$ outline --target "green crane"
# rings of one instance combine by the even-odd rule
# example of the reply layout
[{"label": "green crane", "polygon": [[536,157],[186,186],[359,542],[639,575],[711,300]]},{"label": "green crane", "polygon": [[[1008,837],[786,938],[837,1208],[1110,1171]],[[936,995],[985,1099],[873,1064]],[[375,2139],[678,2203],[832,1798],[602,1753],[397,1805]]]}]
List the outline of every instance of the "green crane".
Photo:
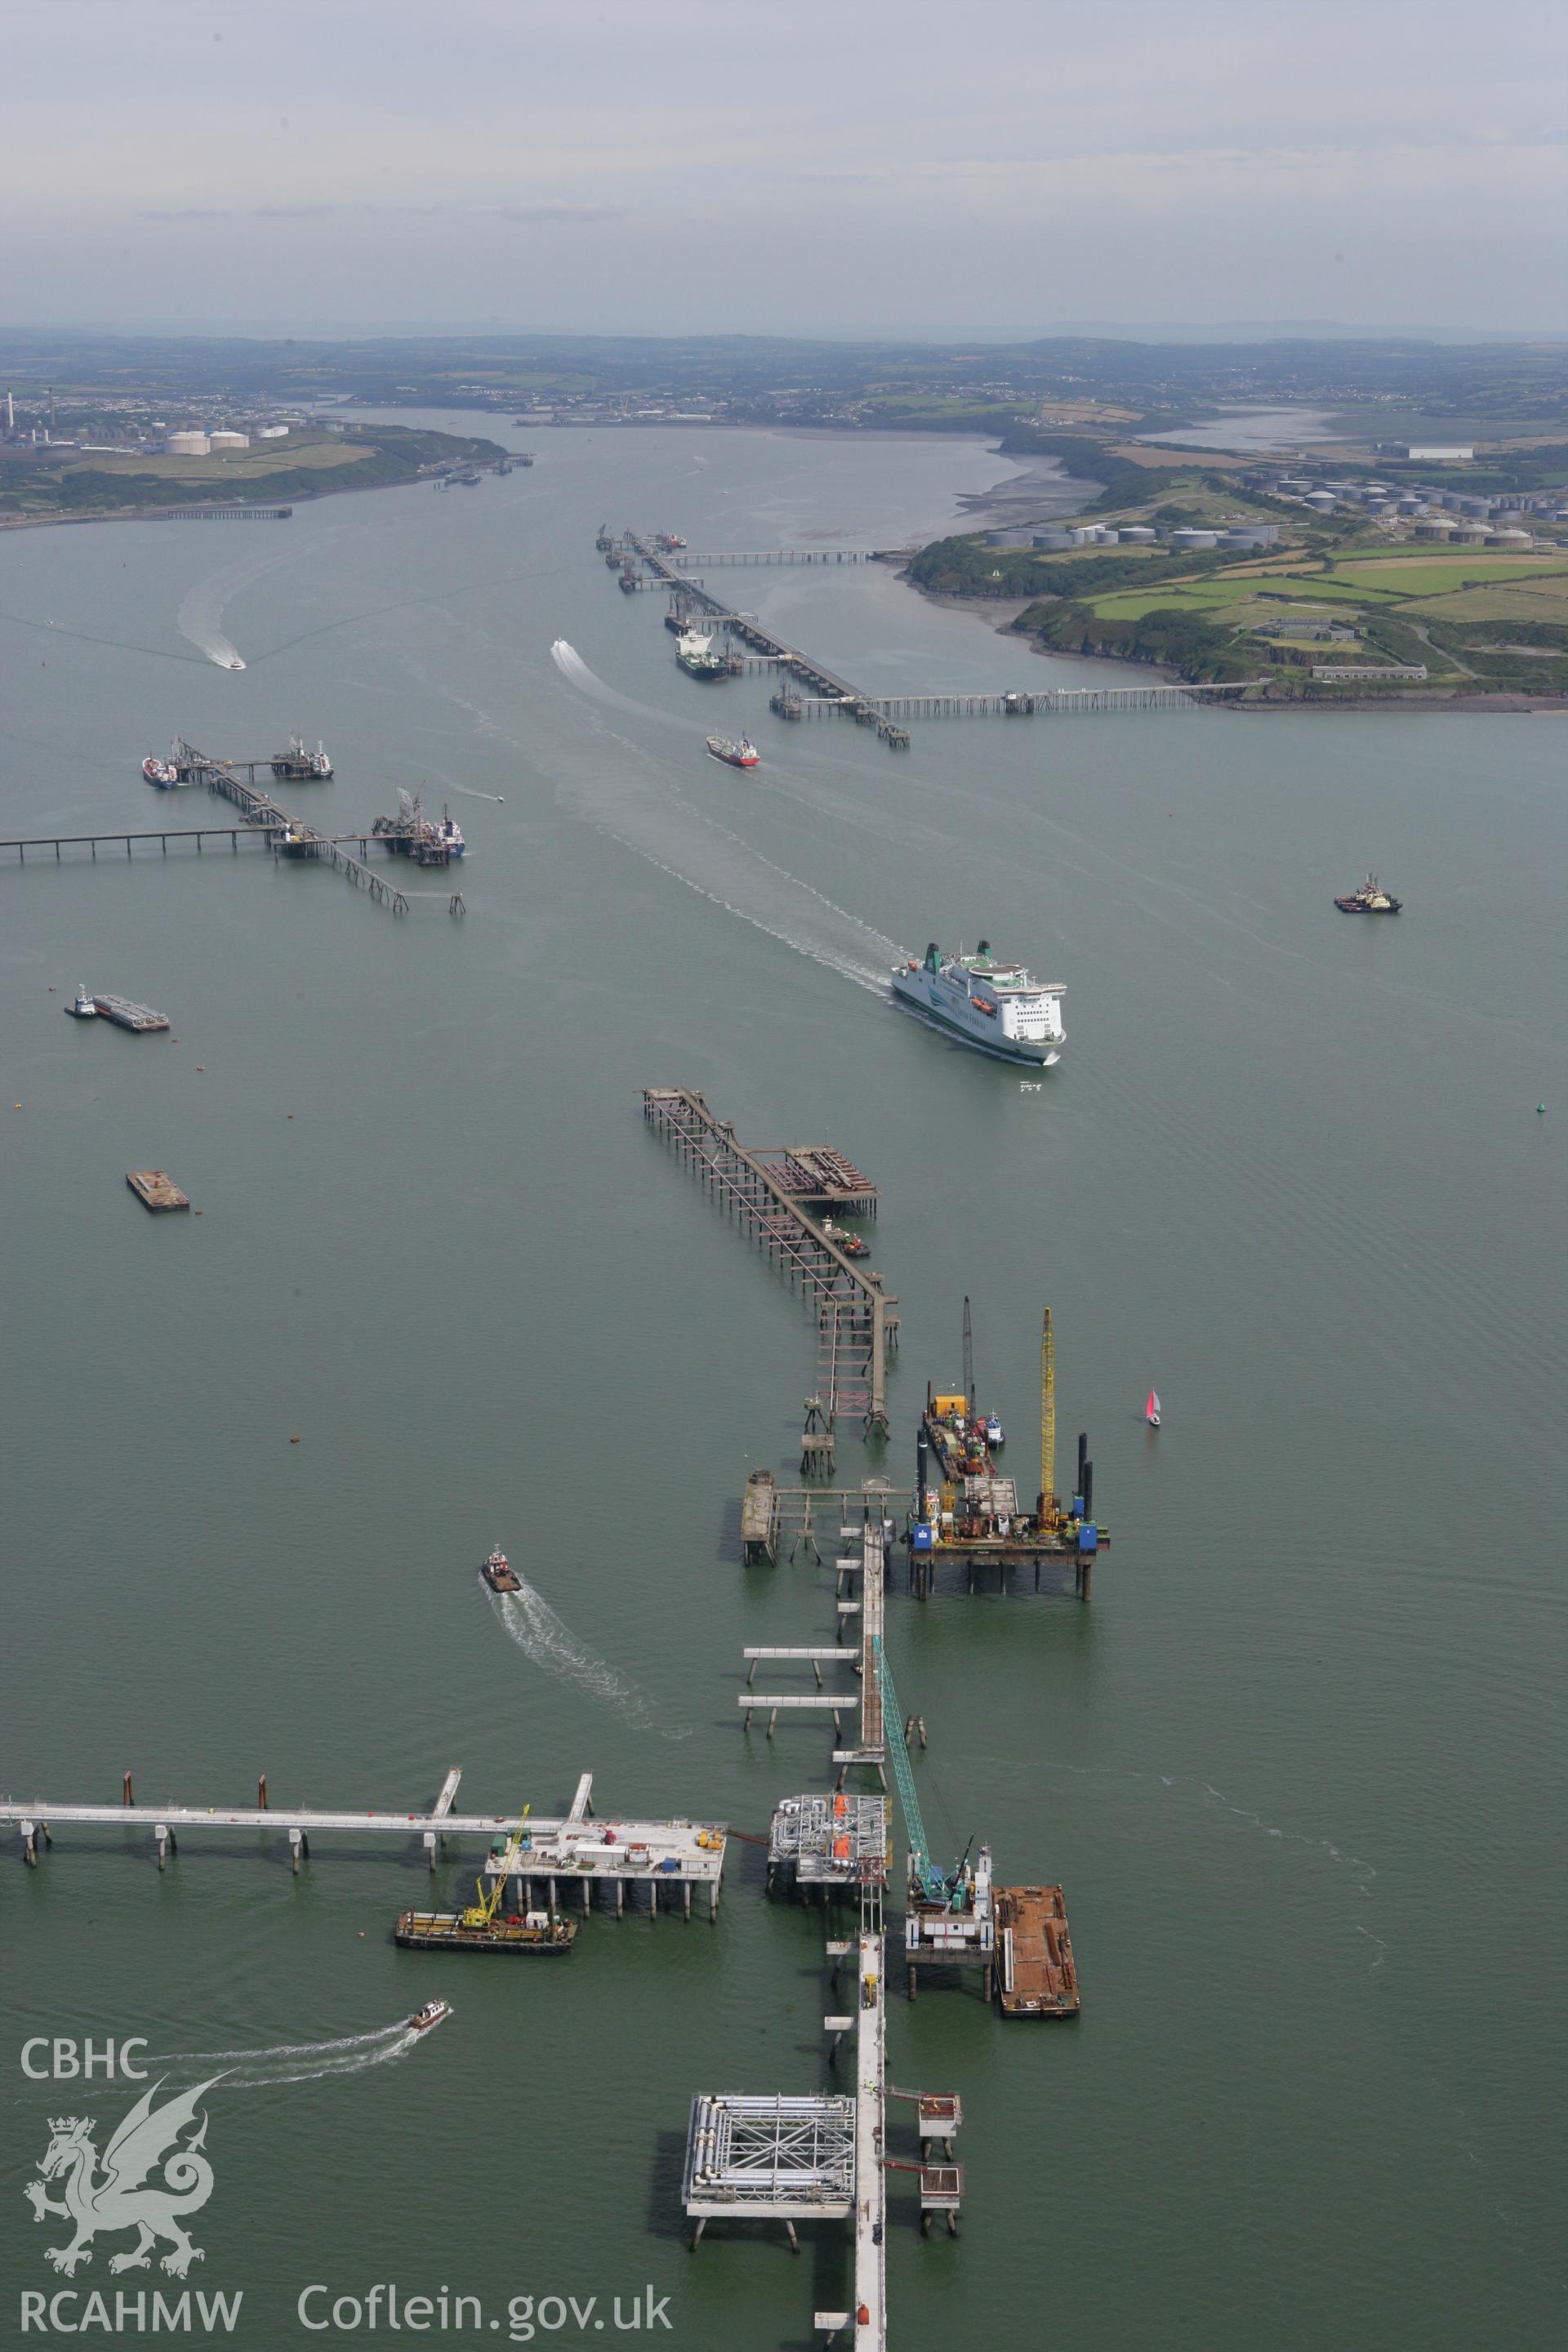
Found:
[{"label": "green crane", "polygon": [[898,1790],[910,1851],[910,1874],[924,1898],[932,1903],[947,1903],[952,1890],[942,1870],[931,1861],[903,1731],[903,1717],[881,1635],[873,1635],[872,1643],[884,1717],[884,1733]]}]

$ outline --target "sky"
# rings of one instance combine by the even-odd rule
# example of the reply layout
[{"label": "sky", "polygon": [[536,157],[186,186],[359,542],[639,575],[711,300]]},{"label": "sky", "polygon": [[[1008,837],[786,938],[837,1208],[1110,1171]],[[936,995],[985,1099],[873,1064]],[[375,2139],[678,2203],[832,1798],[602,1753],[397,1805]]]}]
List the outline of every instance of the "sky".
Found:
[{"label": "sky", "polygon": [[0,16],[6,131],[0,146],[0,319],[8,324],[312,334],[468,327],[601,333],[1040,334],[1071,322],[1330,320],[1486,331],[1568,329],[1568,9],[1549,0],[46,0]]}]

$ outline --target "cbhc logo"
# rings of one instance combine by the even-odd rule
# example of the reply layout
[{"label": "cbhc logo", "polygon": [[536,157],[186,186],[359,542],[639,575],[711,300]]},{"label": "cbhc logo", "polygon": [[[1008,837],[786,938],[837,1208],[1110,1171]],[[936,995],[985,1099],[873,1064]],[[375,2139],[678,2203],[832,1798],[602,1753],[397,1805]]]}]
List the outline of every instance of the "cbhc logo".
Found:
[{"label": "cbhc logo", "polygon": [[[133,2057],[146,2052],[145,2037],[131,2037],[117,2045],[111,2037],[100,2045],[89,2038],[79,2043],[75,2038],[52,2038],[40,2036],[31,2038],[21,2046],[20,2063],[23,2073],[34,2080],[90,2079],[100,2073],[107,2079],[147,2080],[146,2070],[132,2063]],[[45,2053],[47,2063],[33,2063],[35,2053]]]}]

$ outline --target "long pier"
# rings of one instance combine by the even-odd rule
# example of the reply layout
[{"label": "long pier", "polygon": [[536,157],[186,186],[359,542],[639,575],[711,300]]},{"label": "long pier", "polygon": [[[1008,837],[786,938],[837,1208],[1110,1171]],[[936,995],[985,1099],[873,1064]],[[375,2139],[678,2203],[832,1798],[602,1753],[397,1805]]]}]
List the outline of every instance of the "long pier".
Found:
[{"label": "long pier", "polygon": [[669,561],[678,570],[686,571],[701,566],[815,566],[854,565],[884,559],[879,551],[857,549],[807,550],[785,548],[756,551],[729,551],[693,553],[683,551],[670,552]]},{"label": "long pier", "polygon": [[146,831],[104,833],[78,836],[47,836],[0,839],[0,851],[17,853],[20,863],[25,863],[26,850],[53,850],[58,862],[65,847],[89,846],[95,860],[100,846],[123,846],[128,857],[132,855],[132,844],[158,842],[166,855],[169,843],[194,840],[200,854],[205,840],[226,841],[236,853],[240,840],[259,840],[270,849],[279,827],[258,824],[237,827],[166,828]]},{"label": "long pier", "polygon": [[879,1275],[864,1271],[806,1215],[787,1175],[737,1142],[731,1126],[715,1118],[700,1091],[650,1087],[643,1090],[644,1118],[670,1139],[726,1208],[732,1211],[777,1266],[816,1299],[818,1314],[820,1381],[825,1370],[828,1384],[811,1402],[827,1423],[826,1452],[831,1454],[831,1428],[839,1412],[858,1413],[866,1436],[888,1434],[885,1356],[897,1329],[896,1298],[883,1292]]},{"label": "long pier", "polygon": [[[902,721],[955,717],[1080,716],[1100,713],[1187,709],[1205,700],[1234,700],[1247,691],[1247,682],[1193,684],[1160,680],[1132,685],[982,693],[871,694],[839,677],[814,658],[776,637],[752,616],[734,612],[689,573],[697,565],[826,562],[813,551],[780,551],[772,554],[666,553],[647,538],[628,531],[606,561],[639,562],[689,606],[747,646],[754,656],[808,689],[795,695],[783,684],[772,705],[784,718],[846,717],[876,730],[880,739],[900,749],[909,743]],[[858,558],[844,551],[840,560],[877,560],[875,553]]]},{"label": "long pier", "polygon": [[310,1854],[311,1839],[332,1834],[421,1839],[433,1873],[438,1850],[449,1836],[508,1840],[521,1827],[528,1842],[512,1864],[510,1874],[529,1885],[544,1879],[554,1908],[559,1883],[577,1883],[586,1912],[595,1882],[614,1886],[618,1915],[628,1886],[646,1886],[656,1915],[660,1889],[679,1895],[689,1918],[693,1887],[708,1888],[710,1917],[716,1916],[727,1837],[726,1826],[679,1820],[593,1820],[591,1772],[581,1775],[571,1808],[563,1816],[459,1814],[454,1810],[462,1768],[453,1766],[434,1805],[426,1811],[273,1807],[263,1776],[254,1808],[138,1804],[127,1773],[120,1803],[85,1804],[41,1799],[0,1801],[0,1822],[17,1828],[26,1862],[35,1866],[53,1843],[53,1830],[75,1826],[151,1830],[161,1872],[178,1849],[180,1836],[237,1828],[280,1832],[289,1837],[295,1874]]}]

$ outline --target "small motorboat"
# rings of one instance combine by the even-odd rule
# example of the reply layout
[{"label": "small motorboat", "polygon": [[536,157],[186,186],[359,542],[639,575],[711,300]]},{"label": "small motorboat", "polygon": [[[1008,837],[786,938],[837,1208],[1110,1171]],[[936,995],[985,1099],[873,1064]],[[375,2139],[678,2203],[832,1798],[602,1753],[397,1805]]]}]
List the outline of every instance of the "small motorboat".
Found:
[{"label": "small motorboat", "polygon": [[1005,1444],[1005,1433],[1003,1425],[998,1416],[991,1415],[986,1417],[984,1425],[985,1442],[988,1448],[992,1450],[1000,1449]]},{"label": "small motorboat", "polygon": [[1334,903],[1339,910],[1351,914],[1400,914],[1403,903],[1385,890],[1373,875],[1369,874],[1364,884],[1352,893],[1334,898]]},{"label": "small motorboat", "polygon": [[1158,1429],[1161,1425],[1162,1411],[1159,1396],[1152,1387],[1147,1401],[1145,1410],[1145,1417],[1148,1426]]},{"label": "small motorboat", "polygon": [[721,736],[709,736],[705,741],[710,757],[740,769],[752,769],[760,763],[760,755],[749,738],[743,736],[738,743]]},{"label": "small motorboat", "polygon": [[99,1010],[96,1000],[86,990],[84,986],[79,984],[74,1000],[63,1009],[71,1016],[78,1019],[97,1018]]},{"label": "small motorboat", "polygon": [[518,1592],[521,1588],[520,1580],[510,1568],[505,1554],[497,1546],[483,1564],[481,1573],[484,1581],[494,1591],[500,1592]]},{"label": "small motorboat", "polygon": [[453,2014],[451,2005],[444,2000],[438,1999],[428,2001],[410,2016],[407,2021],[408,2027],[415,2032],[422,2033],[438,2025]]}]

